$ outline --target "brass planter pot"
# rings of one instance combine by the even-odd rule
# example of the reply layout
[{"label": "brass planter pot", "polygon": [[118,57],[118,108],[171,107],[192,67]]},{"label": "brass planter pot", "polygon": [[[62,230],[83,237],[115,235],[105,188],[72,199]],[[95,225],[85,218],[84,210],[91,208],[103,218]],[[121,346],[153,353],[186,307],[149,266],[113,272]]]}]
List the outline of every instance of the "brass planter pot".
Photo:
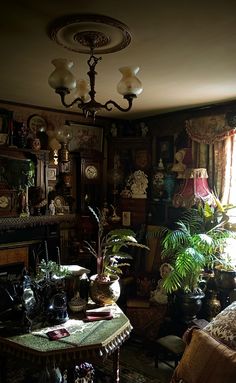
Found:
[{"label": "brass planter pot", "polygon": [[236,288],[236,271],[230,271],[222,269],[217,269],[216,267],[215,272],[215,278],[217,287],[221,289],[227,289],[231,290]]},{"label": "brass planter pot", "polygon": [[119,277],[115,276],[110,276],[111,280],[106,282],[100,281],[96,279],[97,275],[94,275],[90,277],[89,295],[92,300],[92,301],[101,306],[110,305],[116,302],[118,299],[120,295],[120,288]]}]

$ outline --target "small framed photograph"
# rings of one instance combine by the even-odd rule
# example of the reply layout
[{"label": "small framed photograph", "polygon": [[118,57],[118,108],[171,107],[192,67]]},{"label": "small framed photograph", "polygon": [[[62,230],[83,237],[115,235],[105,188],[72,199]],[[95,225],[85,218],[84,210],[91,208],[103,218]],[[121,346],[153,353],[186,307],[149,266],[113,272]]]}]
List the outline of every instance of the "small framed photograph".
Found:
[{"label": "small framed photograph", "polygon": [[128,227],[131,225],[131,212],[129,211],[123,211],[122,214],[122,225]]},{"label": "small framed photograph", "polygon": [[174,158],[174,140],[172,136],[164,136],[157,139],[157,144],[158,160],[162,159],[164,164],[169,164],[173,162]]},{"label": "small framed photograph", "polygon": [[70,173],[70,161],[66,162],[61,162],[59,166],[60,168],[60,172],[63,173]]},{"label": "small framed photograph", "polygon": [[56,180],[57,172],[57,168],[55,167],[50,167],[49,169],[48,167],[48,171],[47,173],[48,177],[48,181],[54,181]]}]

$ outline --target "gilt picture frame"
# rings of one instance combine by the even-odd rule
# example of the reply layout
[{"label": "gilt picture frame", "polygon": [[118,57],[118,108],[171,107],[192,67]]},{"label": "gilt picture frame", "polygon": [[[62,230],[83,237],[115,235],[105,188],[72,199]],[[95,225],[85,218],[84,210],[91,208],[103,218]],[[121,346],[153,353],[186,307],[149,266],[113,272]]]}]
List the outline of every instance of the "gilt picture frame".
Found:
[{"label": "gilt picture frame", "polygon": [[159,137],[157,140],[157,158],[158,162],[161,158],[164,164],[169,164],[173,163],[174,157],[174,140],[172,136],[162,136],[164,137]]}]

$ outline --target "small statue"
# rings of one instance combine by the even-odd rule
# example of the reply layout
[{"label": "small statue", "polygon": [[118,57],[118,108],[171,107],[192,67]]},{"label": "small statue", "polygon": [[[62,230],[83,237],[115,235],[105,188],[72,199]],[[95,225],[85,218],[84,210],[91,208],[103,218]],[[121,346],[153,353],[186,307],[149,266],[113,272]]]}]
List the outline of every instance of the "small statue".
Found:
[{"label": "small statue", "polygon": [[55,215],[55,209],[56,211],[55,206],[54,200],[51,200],[49,207],[49,214],[51,215]]},{"label": "small statue", "polygon": [[143,122],[141,122],[140,125],[142,137],[145,137],[147,135],[148,131],[149,130],[147,125]]},{"label": "small statue", "polygon": [[164,170],[165,169],[163,163],[162,158],[160,158],[158,165],[158,169],[160,170]]},{"label": "small statue", "polygon": [[109,214],[109,210],[107,202],[104,202],[104,205],[101,212],[101,219],[103,226],[107,226],[108,224],[108,220],[107,222]]},{"label": "small statue", "polygon": [[112,137],[116,137],[117,135],[117,128],[115,123],[114,122],[111,126],[111,129],[110,129]]},{"label": "small statue", "polygon": [[184,149],[180,149],[182,150],[177,151],[175,155],[175,160],[176,158],[177,163],[174,164],[171,170],[174,172],[177,172],[177,179],[184,178],[184,173],[186,169],[186,165],[183,162],[186,152]]},{"label": "small statue", "polygon": [[116,210],[118,208],[114,207],[116,206],[110,205],[113,211],[113,213],[111,217],[112,218],[110,218],[113,223],[119,222],[121,219],[121,217],[117,215]]},{"label": "small statue", "polygon": [[158,282],[156,289],[153,291],[151,291],[150,297],[150,301],[151,303],[166,304],[168,303],[168,296],[164,288],[163,287],[163,283],[165,279],[170,272],[172,271],[173,267],[168,263],[163,263],[160,267],[160,272],[161,278]]}]

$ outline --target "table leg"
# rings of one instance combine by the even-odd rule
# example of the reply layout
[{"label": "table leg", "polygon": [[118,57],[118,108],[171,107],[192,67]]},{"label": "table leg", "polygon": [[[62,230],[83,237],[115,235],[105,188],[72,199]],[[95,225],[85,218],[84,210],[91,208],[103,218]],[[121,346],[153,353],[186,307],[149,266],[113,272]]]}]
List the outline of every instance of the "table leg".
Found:
[{"label": "table leg", "polygon": [[43,369],[41,374],[40,375],[39,379],[39,383],[50,383],[51,379],[50,380],[50,375],[47,365],[46,365],[44,369]]},{"label": "table leg", "polygon": [[5,354],[4,353],[0,353],[0,382],[4,383],[6,382],[7,370],[7,358]]},{"label": "table leg", "polygon": [[120,348],[117,348],[115,352],[113,354],[113,375],[114,383],[119,383],[120,381],[120,377],[119,364],[120,352]]},{"label": "table leg", "polygon": [[46,365],[42,371],[39,378],[39,383],[55,383],[62,382],[62,375],[60,370],[58,367],[50,368]]}]

